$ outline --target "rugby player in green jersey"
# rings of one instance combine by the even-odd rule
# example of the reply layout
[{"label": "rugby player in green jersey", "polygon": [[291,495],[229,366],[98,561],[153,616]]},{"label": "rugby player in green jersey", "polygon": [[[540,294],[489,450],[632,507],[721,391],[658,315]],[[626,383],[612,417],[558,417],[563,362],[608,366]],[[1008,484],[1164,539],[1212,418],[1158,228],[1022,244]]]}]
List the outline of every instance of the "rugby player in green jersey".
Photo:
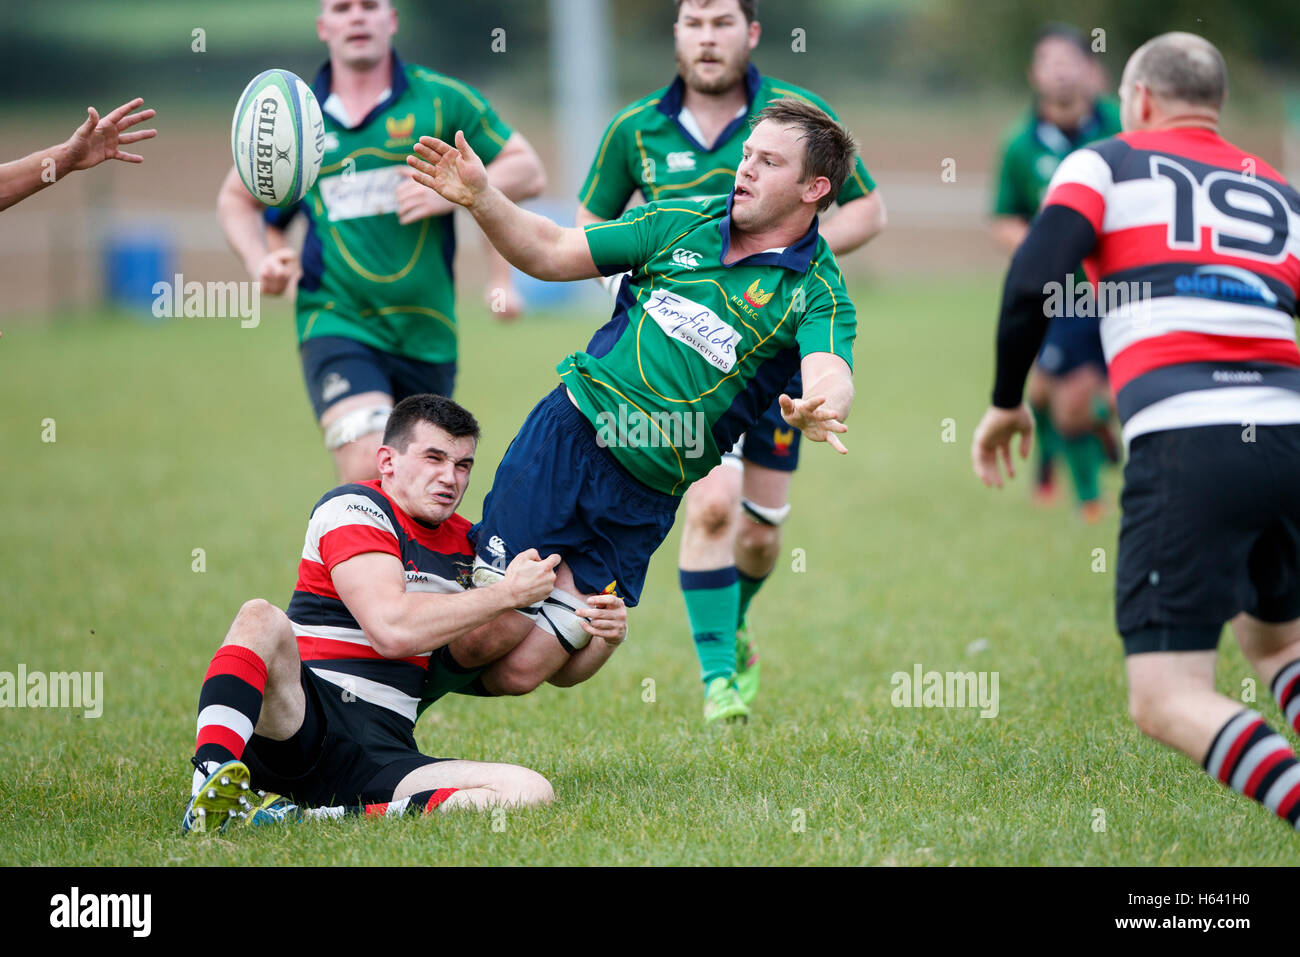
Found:
[{"label": "rugby player in green jersey", "polygon": [[[788,96],[812,102],[834,117],[826,103],[810,91],[761,74],[749,59],[761,36],[755,0],[678,0],[674,37],[678,74],[671,84],[619,110],[610,123],[580,193],[577,223],[581,226],[621,216],[634,194],[643,202],[729,194],[732,189],[750,119],[771,101]],[[759,663],[747,616],[749,604],[775,566],[780,549],[781,525],[789,514],[789,488],[799,457],[799,433],[785,423],[775,402],[715,469],[693,485],[686,496],[679,556],[679,576],[704,685],[706,721],[743,718],[758,689]],[[840,209],[819,230],[838,257],[863,245],[882,230],[886,218],[882,199],[860,158],[836,198]],[[621,276],[609,278],[615,293]],[[788,391],[798,396],[797,378]]]},{"label": "rugby player in green jersey", "polygon": [[[1057,167],[1070,151],[1121,132],[1118,105],[1099,97],[1103,76],[1084,37],[1072,27],[1055,23],[1039,31],[1027,76],[1036,96],[1030,113],[1010,130],[1003,147],[994,212],[993,238],[1009,254],[1014,253],[1025,237]],[[1097,316],[1056,316],[1029,379],[1028,394],[1039,437],[1039,472],[1035,499],[1046,505],[1056,498],[1051,465],[1058,450],[1066,458],[1084,520],[1095,521],[1103,514],[1098,478],[1105,456],[1115,446],[1106,424],[1111,406]],[[1081,288],[1087,281],[1080,269],[1074,281]]]},{"label": "rugby player in green jersey", "polygon": [[[565,357],[556,367],[561,384],[535,407],[508,448],[471,538],[476,548],[475,582],[489,583],[499,578],[515,554],[530,548],[561,555],[556,590],[538,607],[494,621],[498,647],[478,660],[458,662],[484,694],[523,694],[545,681],[566,686],[587,679],[614,650],[569,657],[601,638],[582,631],[577,616],[589,594],[613,593],[636,605],[650,556],[668,534],[684,491],[711,471],[778,396],[785,422],[808,438],[846,452],[840,438],[853,396],[851,365],[857,316],[816,215],[828,207],[853,170],[855,143],[845,129],[808,101],[782,98],[761,110],[745,143],[732,192],[707,199],[654,201],[610,222],[567,229],[515,205],[488,183],[481,160],[460,132],[455,146],[424,136],[407,162],[418,172],[415,180],[468,209],[498,250],[517,268],[542,280],[568,281],[627,272],[613,314],[584,350]],[[799,369],[805,379],[802,398],[782,393]],[[480,677],[467,671],[487,664]]]},{"label": "rugby player in green jersey", "polygon": [[[297,277],[295,310],[302,365],[308,393],[342,483],[374,479],[377,448],[392,404],[408,395],[428,392],[450,396],[454,383],[457,343],[452,264],[455,248],[451,204],[412,182],[403,158],[420,134],[447,135],[462,128],[487,163],[493,184],[516,200],[535,195],[545,186],[542,165],[526,139],[506,126],[476,89],[420,66],[404,64],[390,45],[399,21],[390,0],[323,0],[315,28],[330,55],[313,84],[326,126],[325,161],[314,187],[294,210],[265,209],[244,189],[232,167],[218,197],[218,214],[228,241],[264,294],[283,294]],[[501,304],[514,301],[507,265],[496,255],[488,292]],[[283,229],[298,211],[309,221],[301,258],[286,245]]]}]

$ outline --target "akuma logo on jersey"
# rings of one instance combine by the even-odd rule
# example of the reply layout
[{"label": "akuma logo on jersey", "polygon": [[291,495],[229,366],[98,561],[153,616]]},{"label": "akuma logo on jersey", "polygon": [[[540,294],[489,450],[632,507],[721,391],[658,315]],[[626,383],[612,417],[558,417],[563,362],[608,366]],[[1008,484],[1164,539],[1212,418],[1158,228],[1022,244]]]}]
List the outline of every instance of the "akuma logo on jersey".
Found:
[{"label": "akuma logo on jersey", "polygon": [[743,295],[744,300],[750,305],[755,308],[761,308],[768,304],[773,297],[774,293],[763,290],[759,284],[759,280],[755,280]]},{"label": "akuma logo on jersey", "polygon": [[1181,275],[1174,280],[1175,290],[1181,295],[1271,306],[1277,306],[1278,298],[1260,277],[1243,268],[1226,265],[1199,266],[1193,273]]},{"label": "akuma logo on jersey", "polygon": [[687,269],[693,270],[697,268],[702,257],[700,253],[682,247],[678,247],[672,251],[671,258],[674,263]]},{"label": "akuma logo on jersey", "polygon": [[393,147],[412,143],[415,120],[414,114],[410,113],[400,120],[391,116],[386,118],[385,126],[389,138],[385,147]]}]

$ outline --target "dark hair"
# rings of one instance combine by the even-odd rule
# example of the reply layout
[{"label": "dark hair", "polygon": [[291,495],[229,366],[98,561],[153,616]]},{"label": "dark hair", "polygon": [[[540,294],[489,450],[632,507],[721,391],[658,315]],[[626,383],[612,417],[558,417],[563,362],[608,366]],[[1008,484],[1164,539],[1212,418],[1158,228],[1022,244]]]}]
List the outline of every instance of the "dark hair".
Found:
[{"label": "dark hair", "polygon": [[1069,43],[1087,58],[1092,59],[1094,54],[1084,34],[1072,25],[1060,22],[1052,22],[1043,26],[1035,33],[1032,50],[1036,53],[1039,46],[1045,41],[1051,39],[1058,39]]},{"label": "dark hair", "polygon": [[[747,23],[751,23],[755,21],[757,17],[757,6],[758,0],[738,0],[740,9],[745,18]],[[675,0],[676,14],[680,18],[682,5],[688,0]],[[706,6],[710,4],[713,0],[691,0],[695,5]]]},{"label": "dark hair", "polygon": [[481,430],[473,415],[457,403],[446,397],[428,393],[409,396],[399,402],[389,416],[383,437],[383,445],[405,452],[413,437],[414,426],[420,422],[427,422],[442,429],[454,438],[471,437],[477,442]]},{"label": "dark hair", "polygon": [[755,116],[751,125],[756,126],[764,120],[771,120],[785,127],[798,127],[802,132],[800,138],[805,148],[801,174],[802,180],[807,181],[824,175],[830,182],[830,190],[818,205],[819,212],[827,209],[838,195],[852,170],[858,145],[851,133],[822,109],[803,99],[783,98],[772,101]]},{"label": "dark hair", "polygon": [[1221,108],[1227,93],[1227,78],[1226,65],[1219,51],[1212,43],[1197,35],[1181,32],[1172,32],[1158,36],[1144,44],[1133,56],[1131,80],[1145,83],[1156,96],[1196,105]]}]

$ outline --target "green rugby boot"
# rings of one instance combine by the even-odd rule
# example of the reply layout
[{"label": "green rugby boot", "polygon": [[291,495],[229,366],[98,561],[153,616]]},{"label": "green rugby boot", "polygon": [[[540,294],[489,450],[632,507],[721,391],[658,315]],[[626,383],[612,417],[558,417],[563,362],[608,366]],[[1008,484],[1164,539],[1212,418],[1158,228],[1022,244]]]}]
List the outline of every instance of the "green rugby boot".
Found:
[{"label": "green rugby boot", "polygon": [[749,710],[737,691],[734,678],[718,677],[711,680],[707,688],[704,709],[705,724],[711,724],[717,722],[734,723],[747,721]]},{"label": "green rugby boot", "polygon": [[758,691],[760,679],[760,664],[756,646],[746,617],[738,629],[736,635],[736,686],[742,702],[747,706],[753,703]]},{"label": "green rugby boot", "polygon": [[250,790],[250,771],[241,761],[233,760],[220,765],[209,774],[187,805],[181,824],[182,833],[218,833],[252,809],[256,793]]}]

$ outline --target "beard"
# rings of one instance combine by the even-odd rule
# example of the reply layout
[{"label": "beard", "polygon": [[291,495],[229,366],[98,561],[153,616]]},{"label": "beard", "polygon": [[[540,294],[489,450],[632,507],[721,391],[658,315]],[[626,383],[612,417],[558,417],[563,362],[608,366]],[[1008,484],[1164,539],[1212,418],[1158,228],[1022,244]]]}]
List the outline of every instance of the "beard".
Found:
[{"label": "beard", "polygon": [[724,69],[716,78],[707,79],[700,75],[698,61],[687,61],[678,53],[677,58],[678,71],[689,88],[694,92],[707,95],[716,95],[728,92],[743,81],[748,59],[740,58],[735,61],[723,58],[719,61]]}]

